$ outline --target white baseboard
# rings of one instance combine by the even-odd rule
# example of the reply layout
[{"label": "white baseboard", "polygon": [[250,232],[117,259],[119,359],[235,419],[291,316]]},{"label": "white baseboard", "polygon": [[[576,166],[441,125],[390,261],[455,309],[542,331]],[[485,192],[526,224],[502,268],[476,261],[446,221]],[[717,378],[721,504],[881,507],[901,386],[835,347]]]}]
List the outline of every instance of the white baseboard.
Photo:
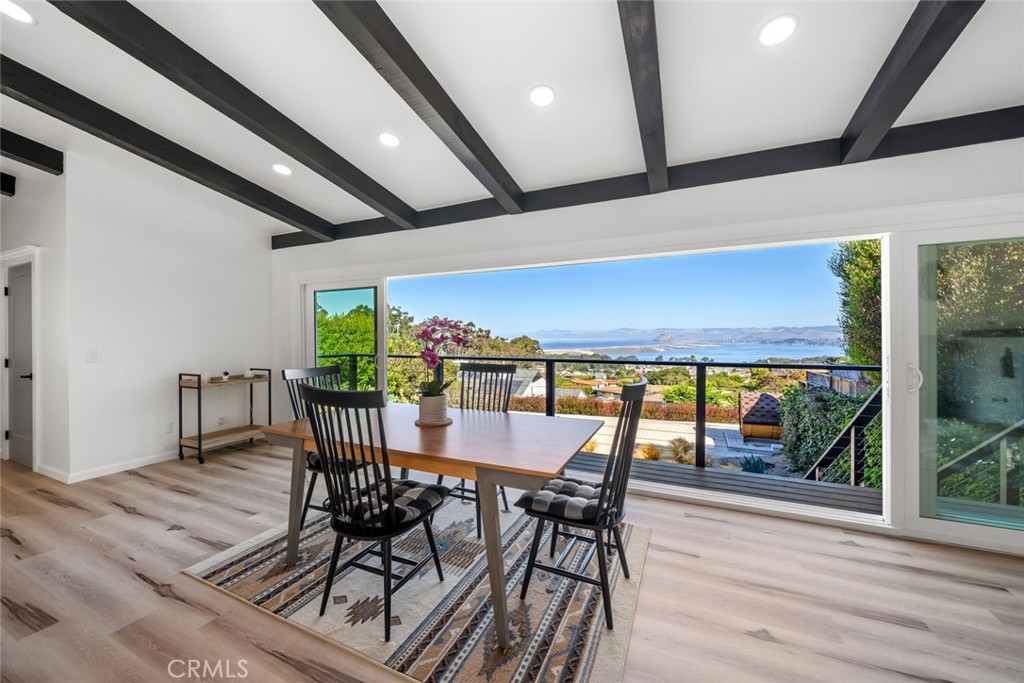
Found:
[{"label": "white baseboard", "polygon": [[34,470],[39,473],[65,484],[70,483],[68,473],[64,471],[42,464],[37,464]]},{"label": "white baseboard", "polygon": [[154,455],[95,468],[74,472],[67,476],[65,483],[74,483],[145,466],[177,458],[177,449]]}]

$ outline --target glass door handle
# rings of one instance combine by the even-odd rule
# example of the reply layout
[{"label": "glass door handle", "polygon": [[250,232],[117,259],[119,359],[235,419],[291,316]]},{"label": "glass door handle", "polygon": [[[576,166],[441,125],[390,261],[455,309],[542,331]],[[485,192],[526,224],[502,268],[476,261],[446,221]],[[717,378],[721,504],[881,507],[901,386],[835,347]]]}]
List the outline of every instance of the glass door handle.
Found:
[{"label": "glass door handle", "polygon": [[922,387],[924,380],[923,374],[917,366],[908,363],[906,367],[907,371],[907,389],[908,393],[916,393]]}]

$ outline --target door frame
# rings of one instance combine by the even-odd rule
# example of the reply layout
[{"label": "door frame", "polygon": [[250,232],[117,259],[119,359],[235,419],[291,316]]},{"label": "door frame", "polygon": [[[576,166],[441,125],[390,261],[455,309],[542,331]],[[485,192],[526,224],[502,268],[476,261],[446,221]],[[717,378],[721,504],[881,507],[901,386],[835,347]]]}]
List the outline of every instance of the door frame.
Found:
[{"label": "door frame", "polygon": [[321,280],[305,280],[301,286],[301,314],[299,353],[300,363],[305,367],[312,367],[316,366],[314,305],[314,292],[318,291],[340,289],[358,289],[375,288],[376,323],[377,331],[376,339],[377,351],[375,362],[377,369],[377,389],[387,389],[387,308],[386,281],[384,277],[374,278],[363,277],[351,279],[326,278]]},{"label": "door frame", "polygon": [[916,536],[963,545],[1019,554],[1024,546],[1024,532],[1020,531],[921,516],[920,401],[914,387],[917,383],[914,368],[921,369],[919,337],[919,309],[920,264],[918,258],[919,247],[924,245],[1005,239],[1021,239],[1024,235],[1024,220],[1018,217],[994,222],[978,221],[970,225],[905,232],[892,241],[893,261],[902,277],[899,284],[901,309],[897,314],[903,343],[893,349],[894,355],[901,354],[903,358],[893,358],[893,393],[901,397],[898,415],[893,417],[903,426],[903,461],[894,468],[899,485],[893,489],[898,492],[900,500],[893,502],[899,506],[900,525]]},{"label": "door frame", "polygon": [[[33,441],[32,456],[32,471],[37,472],[42,459],[42,442],[41,435],[45,433],[43,427],[43,409],[40,389],[45,378],[42,366],[42,355],[41,344],[42,340],[41,321],[42,317],[41,298],[40,247],[29,245],[0,253],[0,268],[2,272],[4,288],[8,286],[9,270],[13,267],[27,264],[31,264],[32,350],[32,405],[33,409],[32,432]],[[0,401],[3,407],[0,411],[0,428],[5,431],[9,428],[9,373],[5,367],[0,383]],[[3,335],[2,346],[4,359],[8,357],[9,350],[8,346],[9,332],[8,300],[6,295],[3,310]],[[7,441],[2,439],[2,460],[9,460],[9,449]]]}]

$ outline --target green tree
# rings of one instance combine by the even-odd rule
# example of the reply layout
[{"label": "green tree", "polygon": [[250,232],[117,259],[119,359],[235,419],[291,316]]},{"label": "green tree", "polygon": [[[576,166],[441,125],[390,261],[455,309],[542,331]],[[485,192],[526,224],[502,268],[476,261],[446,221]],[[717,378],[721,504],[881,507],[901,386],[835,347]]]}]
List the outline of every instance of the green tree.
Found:
[{"label": "green tree", "polygon": [[348,378],[350,370],[350,360],[354,355],[357,379],[355,388],[366,389],[374,387],[376,380],[376,371],[372,356],[376,348],[376,323],[373,311],[370,307],[363,305],[356,306],[346,312],[330,314],[319,304],[316,310],[316,353],[318,366],[340,365],[343,373]]},{"label": "green tree", "polygon": [[821,387],[793,385],[785,389],[781,407],[783,455],[791,464],[792,471],[806,472],[820,457],[857,411],[863,401]]},{"label": "green tree", "polygon": [[676,366],[651,371],[647,373],[647,377],[650,383],[662,385],[670,385],[687,383],[691,378],[691,374],[689,368]]},{"label": "green tree", "polygon": [[846,341],[847,355],[854,364],[881,365],[881,242],[875,239],[841,243],[829,258],[828,265],[831,271],[839,280],[840,309],[839,320]]}]

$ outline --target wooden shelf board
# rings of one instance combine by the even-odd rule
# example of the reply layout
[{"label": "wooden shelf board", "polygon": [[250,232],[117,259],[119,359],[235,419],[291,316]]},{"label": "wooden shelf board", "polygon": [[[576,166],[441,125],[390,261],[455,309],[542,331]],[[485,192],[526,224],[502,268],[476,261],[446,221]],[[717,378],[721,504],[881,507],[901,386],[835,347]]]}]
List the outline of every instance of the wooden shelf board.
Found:
[{"label": "wooden shelf board", "polygon": [[[246,378],[242,375],[231,375],[228,380],[222,381],[220,380],[203,382],[201,387],[206,388],[235,385],[240,385],[266,383],[270,380],[268,374],[254,376],[250,378]],[[197,388],[198,382],[194,379],[183,379],[179,381],[179,386],[189,388]]]},{"label": "wooden shelf board", "polygon": [[[203,447],[204,451],[235,443],[263,437],[262,425],[244,425],[211,432],[203,433]],[[181,439],[179,445],[198,450],[198,435],[193,435]]]}]

